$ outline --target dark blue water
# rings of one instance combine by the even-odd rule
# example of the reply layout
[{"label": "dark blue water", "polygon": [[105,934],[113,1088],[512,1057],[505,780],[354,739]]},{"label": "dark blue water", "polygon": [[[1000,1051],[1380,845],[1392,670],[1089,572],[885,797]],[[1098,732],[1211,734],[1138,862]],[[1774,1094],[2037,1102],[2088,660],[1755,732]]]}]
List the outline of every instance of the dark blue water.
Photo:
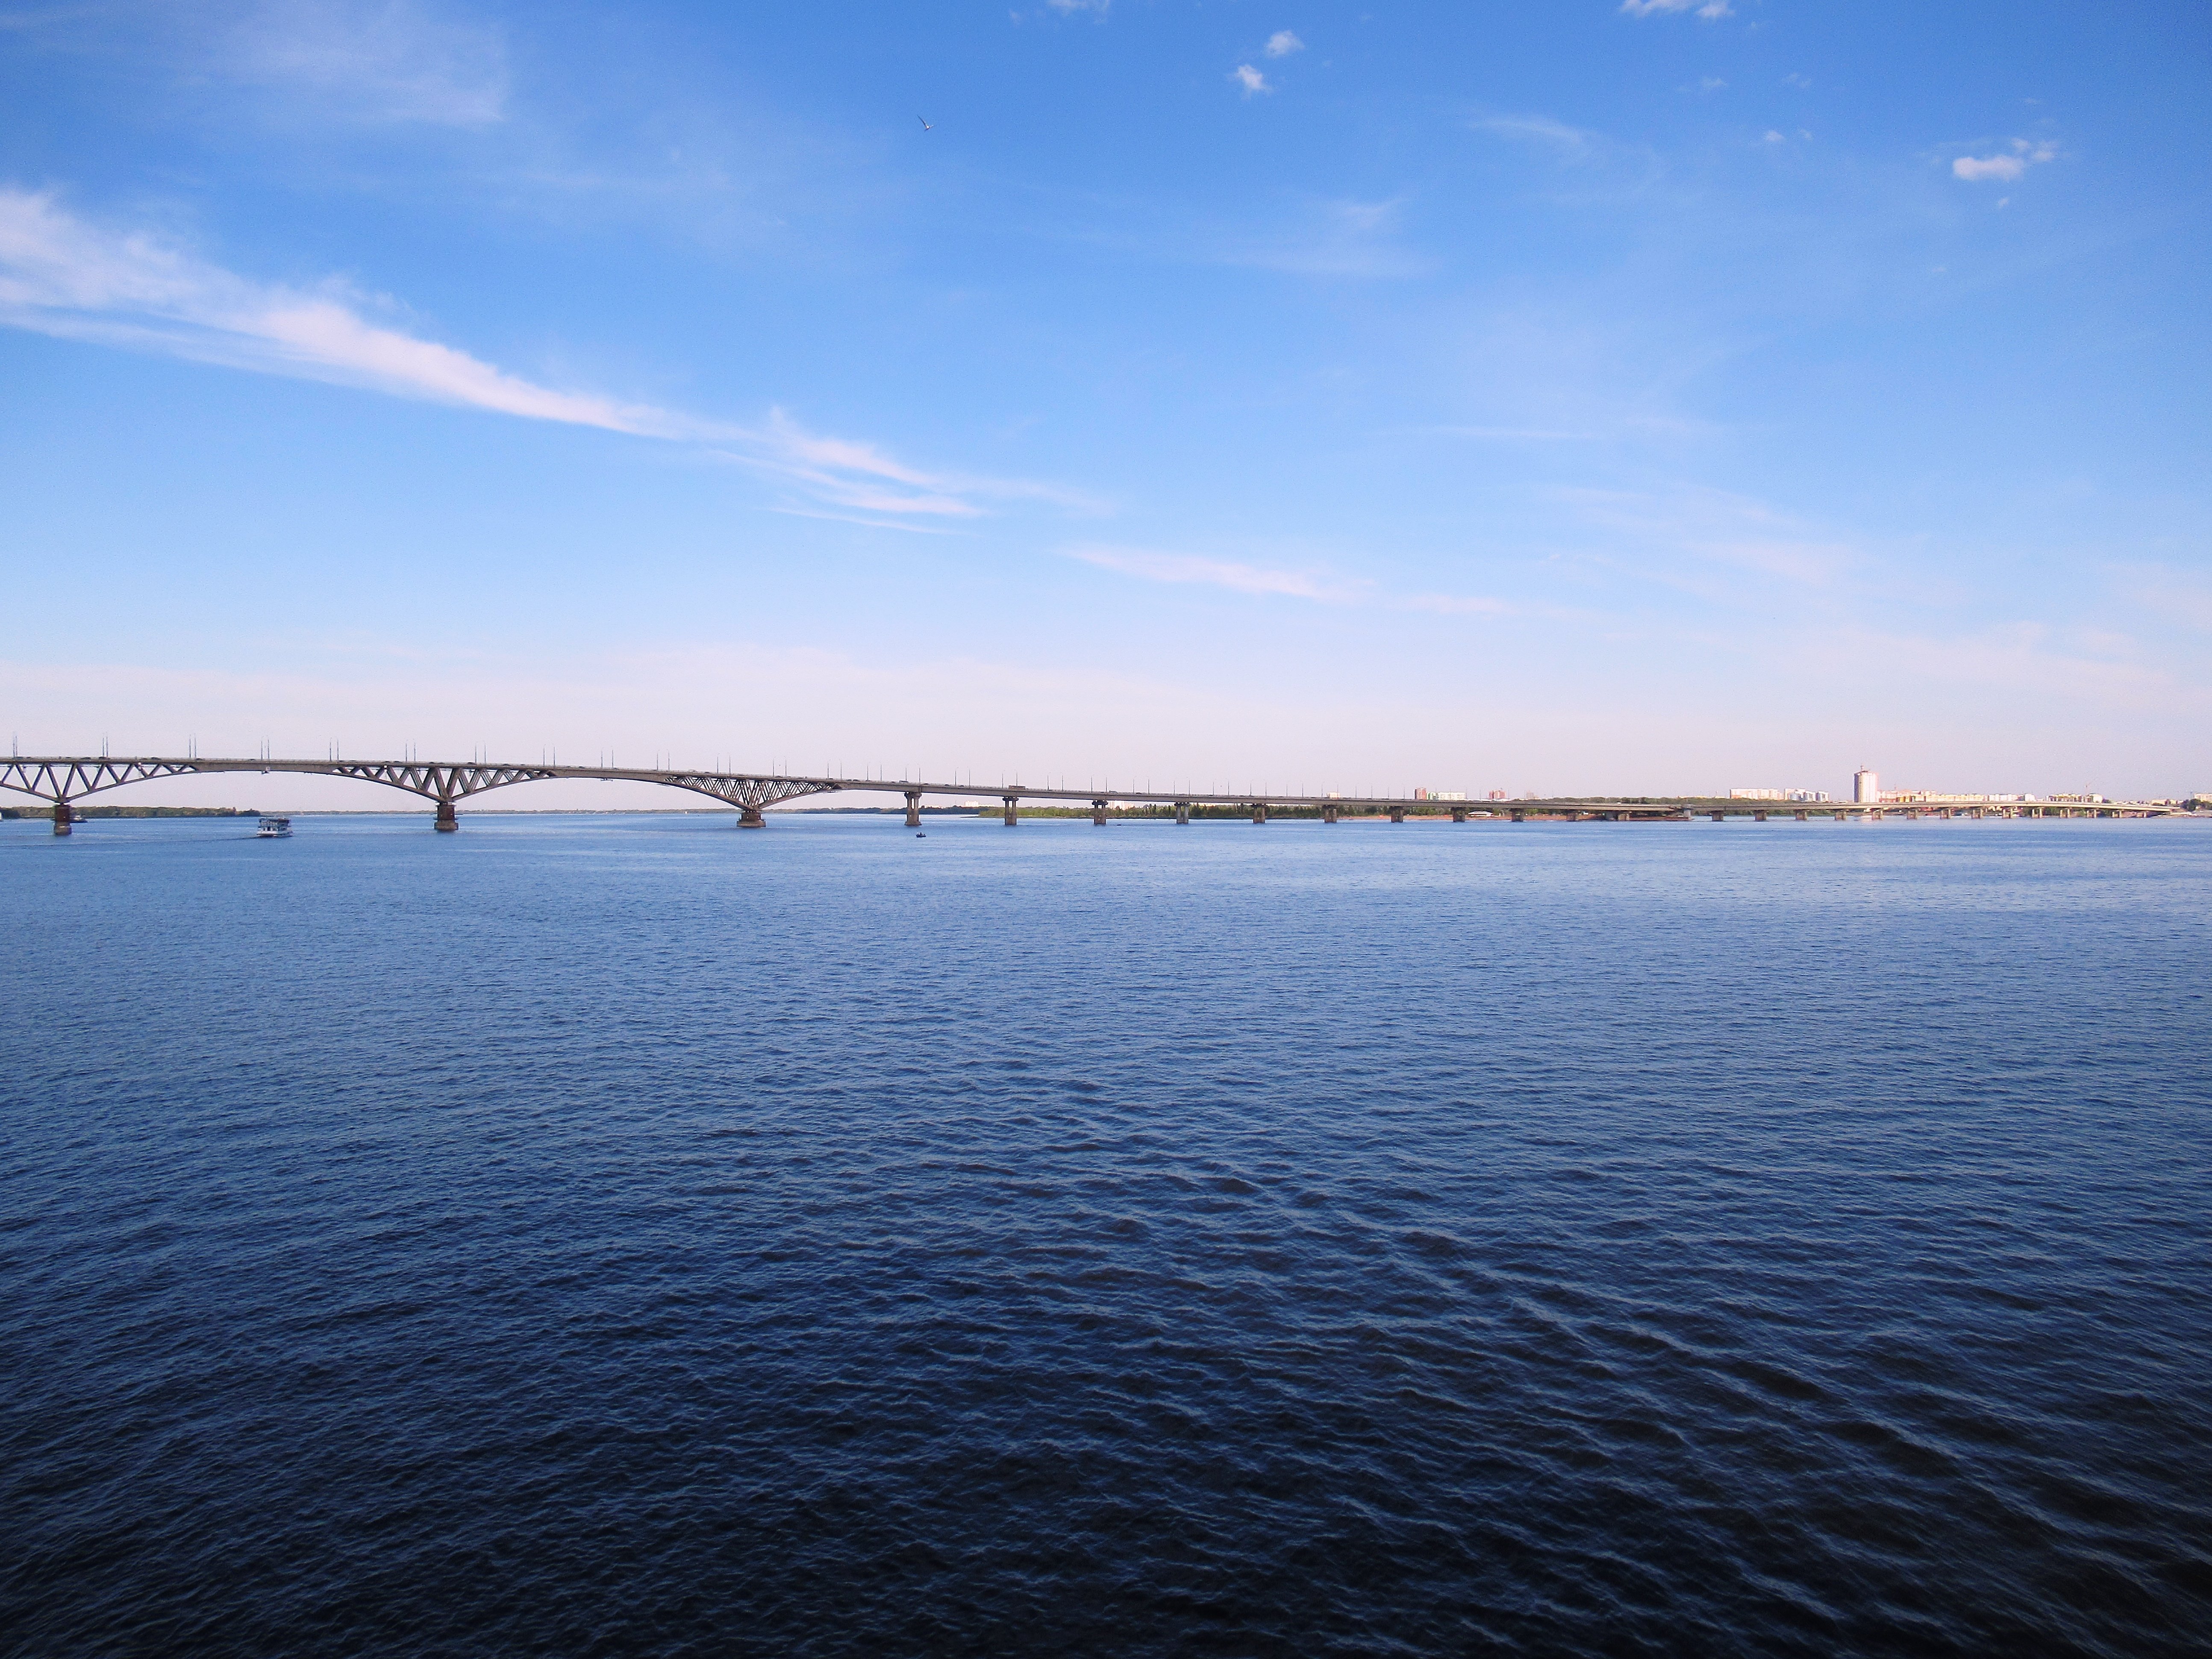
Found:
[{"label": "dark blue water", "polygon": [[36,823],[0,831],[3,986],[0,1643],[9,1654],[2184,1654],[2212,1626],[2212,824],[1171,825],[793,820],[742,835],[724,818],[474,818],[451,837],[416,819],[306,819],[288,843],[203,822],[95,823],[58,845]]}]

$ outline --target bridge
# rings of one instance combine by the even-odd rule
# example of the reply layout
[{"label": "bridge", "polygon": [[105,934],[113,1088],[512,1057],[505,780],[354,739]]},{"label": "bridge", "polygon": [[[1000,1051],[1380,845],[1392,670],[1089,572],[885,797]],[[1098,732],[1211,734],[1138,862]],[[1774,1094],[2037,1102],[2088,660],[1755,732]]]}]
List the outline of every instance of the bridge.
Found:
[{"label": "bridge", "polygon": [[806,797],[845,791],[903,794],[908,827],[918,827],[926,797],[998,798],[1008,827],[1017,825],[1020,802],[1088,802],[1094,824],[1105,825],[1116,805],[1173,806],[1178,824],[1188,824],[1195,807],[1229,807],[1265,824],[1271,811],[1313,809],[1325,823],[1346,817],[1383,816],[1401,823],[1408,814],[1448,813],[1459,823],[1474,816],[1620,822],[1686,821],[1693,817],[1829,817],[1837,821],[1886,816],[2158,816],[2180,809],[2156,803],[2045,802],[1937,805],[1619,799],[1479,801],[1404,797],[1074,789],[1013,783],[989,787],[920,781],[549,764],[204,757],[10,757],[0,769],[0,787],[51,802],[55,835],[69,836],[76,819],[75,804],[90,795],[156,780],[222,774],[301,775],[356,780],[407,792],[434,802],[435,830],[458,830],[458,801],[521,783],[556,780],[597,780],[659,785],[704,795],[737,808],[738,829],[763,829],[765,807]]}]

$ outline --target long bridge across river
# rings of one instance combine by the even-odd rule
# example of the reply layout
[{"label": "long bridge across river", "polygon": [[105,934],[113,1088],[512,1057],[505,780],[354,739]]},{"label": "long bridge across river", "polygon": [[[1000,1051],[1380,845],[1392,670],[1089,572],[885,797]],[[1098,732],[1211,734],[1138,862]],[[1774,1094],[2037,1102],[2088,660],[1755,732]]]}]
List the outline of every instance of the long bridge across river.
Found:
[{"label": "long bridge across river", "polygon": [[1770,813],[1880,819],[1886,812],[1908,816],[2155,816],[2178,809],[2155,803],[2059,802],[1918,804],[1667,799],[1444,800],[1431,797],[1356,796],[1060,788],[1016,783],[988,787],[908,780],[520,763],[100,756],[9,758],[0,769],[0,788],[41,798],[52,805],[54,834],[67,836],[76,818],[74,804],[93,794],[156,780],[219,774],[307,775],[356,780],[405,791],[434,803],[434,830],[458,830],[457,801],[520,783],[557,780],[596,780],[656,784],[708,796],[738,809],[739,829],[764,828],[763,808],[802,798],[842,791],[902,794],[908,826],[917,827],[925,797],[998,798],[1010,828],[1023,801],[1088,802],[1095,824],[1104,825],[1115,805],[1173,806],[1177,823],[1188,823],[1194,807],[1231,807],[1265,824],[1271,811],[1312,809],[1331,824],[1344,816],[1381,816],[1401,823],[1408,814],[1449,813],[1455,823],[1477,816],[1613,821],[1684,821],[1694,816],[1767,817]]}]

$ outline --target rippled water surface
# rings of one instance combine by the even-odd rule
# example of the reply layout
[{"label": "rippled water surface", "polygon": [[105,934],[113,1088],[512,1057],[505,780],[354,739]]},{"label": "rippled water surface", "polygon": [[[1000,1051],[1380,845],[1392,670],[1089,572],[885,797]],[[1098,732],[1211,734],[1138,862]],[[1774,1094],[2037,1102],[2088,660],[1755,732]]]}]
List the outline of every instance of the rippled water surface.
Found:
[{"label": "rippled water surface", "polygon": [[477,817],[439,837],[419,818],[304,818],[289,842],[204,821],[97,822],[59,844],[38,823],[0,829],[7,1048],[0,1170],[2,1647],[9,1654],[2183,1654],[2212,1630],[2212,826],[2199,823],[1455,826],[1037,823],[817,817],[739,835],[725,817]]}]

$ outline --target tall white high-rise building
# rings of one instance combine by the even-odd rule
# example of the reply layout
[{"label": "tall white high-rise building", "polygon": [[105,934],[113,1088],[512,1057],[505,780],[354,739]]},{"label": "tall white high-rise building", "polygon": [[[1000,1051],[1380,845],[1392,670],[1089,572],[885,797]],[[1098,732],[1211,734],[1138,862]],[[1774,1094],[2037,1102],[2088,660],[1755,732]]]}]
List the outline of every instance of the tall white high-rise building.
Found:
[{"label": "tall white high-rise building", "polygon": [[1875,771],[1868,768],[1862,768],[1856,772],[1854,779],[1854,802],[1859,804],[1875,805],[1881,802],[1878,776]]}]

